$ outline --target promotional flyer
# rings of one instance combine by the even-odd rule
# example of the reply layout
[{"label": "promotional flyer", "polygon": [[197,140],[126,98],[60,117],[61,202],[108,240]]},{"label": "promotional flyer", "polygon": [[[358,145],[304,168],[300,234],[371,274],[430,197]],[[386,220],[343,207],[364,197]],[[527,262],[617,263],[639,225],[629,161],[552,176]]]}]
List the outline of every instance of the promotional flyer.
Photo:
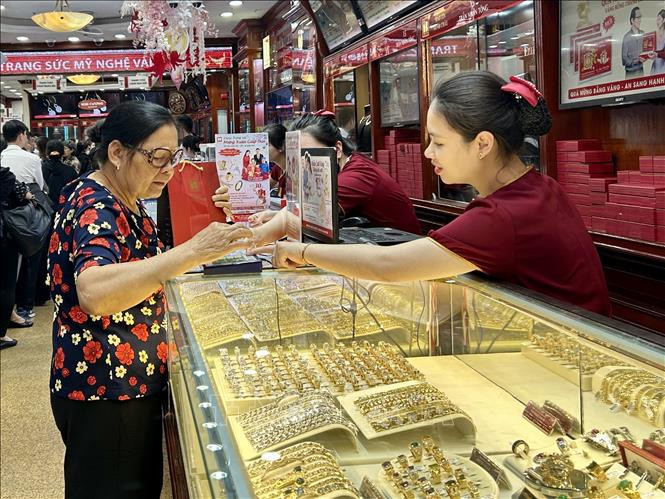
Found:
[{"label": "promotional flyer", "polygon": [[301,159],[300,136],[300,131],[292,131],[286,133],[285,142],[285,156],[286,166],[285,170],[286,178],[286,186],[285,193],[287,205],[286,206],[288,214],[287,221],[287,240],[299,242],[302,241],[301,197],[301,174],[300,163]]},{"label": "promotional flyer", "polygon": [[657,0],[572,0],[561,2],[561,19],[560,32],[561,42],[560,65],[561,77],[560,108],[619,103],[665,96],[665,2]]},{"label": "promotional flyer", "polygon": [[268,142],[268,136],[264,133],[252,134],[227,134],[215,136],[215,144],[216,166],[220,184],[226,185],[229,190],[234,222],[246,221],[251,214],[268,209],[269,205],[270,177]]},{"label": "promotional flyer", "polygon": [[318,241],[336,243],[338,228],[337,211],[337,165],[336,150],[332,148],[309,148],[302,150],[301,168],[302,190],[302,229],[304,234]]}]

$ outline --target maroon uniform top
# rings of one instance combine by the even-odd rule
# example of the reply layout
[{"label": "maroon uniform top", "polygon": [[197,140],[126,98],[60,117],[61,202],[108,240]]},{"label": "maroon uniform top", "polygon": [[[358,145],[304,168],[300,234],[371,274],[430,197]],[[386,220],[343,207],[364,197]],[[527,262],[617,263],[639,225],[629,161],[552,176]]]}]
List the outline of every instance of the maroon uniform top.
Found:
[{"label": "maroon uniform top", "polygon": [[410,200],[399,184],[370,159],[360,153],[352,153],[338,177],[338,201],[344,217],[358,216],[367,218],[373,227],[389,227],[417,234],[421,233],[420,225]]},{"label": "maroon uniform top", "polygon": [[603,315],[610,315],[608,290],[597,251],[578,212],[558,183],[554,179],[529,171],[523,176],[486,197],[473,200],[462,215],[442,228],[432,232],[428,235],[448,249],[472,263],[487,274],[525,287]]}]

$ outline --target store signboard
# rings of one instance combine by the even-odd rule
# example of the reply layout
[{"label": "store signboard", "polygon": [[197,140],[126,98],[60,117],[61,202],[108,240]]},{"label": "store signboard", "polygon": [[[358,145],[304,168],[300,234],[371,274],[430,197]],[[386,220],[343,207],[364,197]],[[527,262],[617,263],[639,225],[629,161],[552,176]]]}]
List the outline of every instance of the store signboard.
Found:
[{"label": "store signboard", "polygon": [[414,46],[417,42],[417,24],[415,19],[413,21],[380,37],[370,41],[369,46],[369,59],[373,61],[390,55],[401,50]]},{"label": "store signboard", "polygon": [[[96,51],[29,52],[5,52],[0,71],[4,75],[18,75],[39,74],[53,72],[62,74],[81,73],[127,72],[148,71],[152,64],[147,51],[143,50],[100,50]],[[232,49],[227,47],[206,48],[206,64],[208,69],[223,69],[232,67]]]},{"label": "store signboard", "polygon": [[360,46],[337,55],[329,59],[325,64],[326,77],[334,77],[351,70],[364,65],[368,63],[369,59],[368,44],[364,44]]},{"label": "store signboard", "polygon": [[42,77],[32,80],[32,91],[37,92],[51,93],[56,92],[61,89],[60,78],[40,78]]},{"label": "store signboard", "polygon": [[228,186],[234,222],[246,221],[250,215],[269,208],[270,177],[268,135],[264,133],[251,133],[247,134],[215,134],[215,161],[220,184]]},{"label": "store signboard", "polygon": [[641,0],[643,1],[562,2],[560,8],[560,108],[568,108],[629,102],[651,98],[665,97],[665,57],[662,53],[665,48],[665,37],[658,34],[658,14],[663,10],[663,2],[659,0]]},{"label": "store signboard", "polygon": [[123,76],[118,77],[119,86],[121,90],[134,89],[142,89],[151,88],[153,79],[151,75],[145,74],[135,74],[137,75]]},{"label": "store signboard", "polygon": [[520,0],[452,0],[425,17],[421,20],[420,29],[422,38],[431,38],[478,20],[497,13],[521,2]]}]

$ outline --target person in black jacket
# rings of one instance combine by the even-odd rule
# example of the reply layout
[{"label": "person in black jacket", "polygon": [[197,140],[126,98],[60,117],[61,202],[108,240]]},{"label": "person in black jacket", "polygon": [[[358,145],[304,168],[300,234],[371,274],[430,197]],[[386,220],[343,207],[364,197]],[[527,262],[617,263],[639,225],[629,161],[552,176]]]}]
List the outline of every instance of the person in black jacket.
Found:
[{"label": "person in black jacket", "polygon": [[47,143],[46,153],[48,158],[42,162],[42,170],[45,183],[48,187],[48,194],[53,203],[55,209],[58,204],[58,199],[62,188],[70,182],[76,179],[78,175],[75,169],[62,161],[64,156],[64,143],[58,140],[52,140]]},{"label": "person in black jacket", "polygon": [[[0,349],[11,347],[16,345],[18,341],[6,335],[7,327],[29,327],[33,323],[18,317],[16,321],[12,320],[15,299],[16,277],[18,268],[19,254],[18,250],[10,237],[6,234],[0,216],[0,262],[3,262],[0,266]],[[12,209],[27,202],[32,197],[26,184],[17,181],[13,173],[7,168],[0,166],[0,211]]]}]

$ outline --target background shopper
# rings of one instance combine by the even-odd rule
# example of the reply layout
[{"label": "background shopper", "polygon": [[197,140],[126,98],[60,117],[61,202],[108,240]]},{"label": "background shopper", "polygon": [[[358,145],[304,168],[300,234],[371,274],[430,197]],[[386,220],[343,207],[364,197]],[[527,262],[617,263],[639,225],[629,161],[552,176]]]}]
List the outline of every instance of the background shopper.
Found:
[{"label": "background shopper", "polygon": [[167,361],[169,349],[166,338],[164,282],[200,264],[212,261],[229,252],[248,247],[249,229],[213,223],[188,241],[166,252],[156,234],[156,228],[139,199],[158,197],[173,175],[173,169],[180,157],[175,123],[167,109],[149,102],[133,101],[114,106],[101,129],[96,157],[100,169],[70,184],[62,191],[49,248],[49,269],[51,292],[55,307],[53,326],[53,353],[50,385],[52,410],[66,448],[64,472],[66,498],[159,498],[162,484],[162,396],[167,380]]},{"label": "background shopper", "polygon": [[[19,252],[11,238],[5,231],[3,225],[3,217],[0,216],[0,264],[0,350],[16,345],[17,341],[7,335],[7,330],[11,325],[15,302],[16,279],[19,259]],[[26,184],[17,181],[15,175],[7,168],[0,166],[0,212],[14,208],[27,202],[31,196]],[[14,321],[17,327],[28,327],[28,321],[18,322]]]},{"label": "background shopper", "polygon": [[[517,155],[526,135],[540,136],[550,131],[551,119],[543,98],[531,83],[512,77],[509,85],[494,73],[480,71],[460,74],[436,85],[427,117],[427,128],[431,140],[424,155],[431,159],[437,175],[446,183],[472,184],[480,194],[458,218],[422,239],[390,247],[366,245],[305,245],[297,243],[277,243],[272,256],[276,265],[290,267],[307,263],[344,275],[379,281],[406,281],[444,278],[476,270],[607,316],[610,311],[608,292],[598,254],[578,212],[557,182],[526,167]],[[280,216],[253,230],[258,245],[281,238],[285,232],[283,211]]]},{"label": "background shopper", "polygon": [[64,163],[72,167],[75,171],[79,175],[81,167],[79,160],[76,156],[76,145],[73,140],[69,140],[64,143],[64,152],[62,156],[63,163]]}]

